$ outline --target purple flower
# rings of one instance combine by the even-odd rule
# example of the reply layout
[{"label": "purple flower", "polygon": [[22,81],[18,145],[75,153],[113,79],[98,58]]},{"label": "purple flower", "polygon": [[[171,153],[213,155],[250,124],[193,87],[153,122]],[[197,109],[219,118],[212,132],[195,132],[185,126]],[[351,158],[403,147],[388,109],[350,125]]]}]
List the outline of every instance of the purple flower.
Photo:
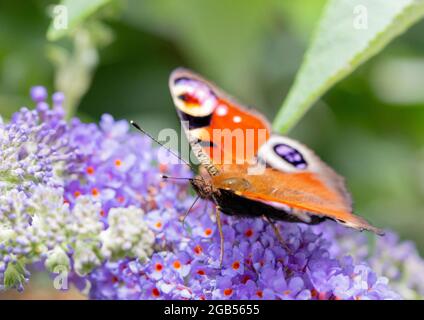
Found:
[{"label": "purple flower", "polygon": [[[73,147],[69,145],[68,127],[63,118],[64,113],[59,103],[52,111],[46,102],[48,92],[42,87],[34,87],[31,91],[31,96],[37,104],[36,109],[31,111],[25,108],[14,114],[9,124],[0,124],[0,173],[1,179],[0,188],[0,288],[8,288],[13,287],[21,289],[23,284],[28,280],[29,274],[26,270],[25,261],[32,261],[34,257],[41,257],[58,243],[62,241],[62,235],[56,232],[61,226],[57,217],[61,214],[63,202],[60,195],[64,184],[62,174],[71,173],[70,168],[75,165],[76,157]],[[46,224],[50,225],[48,231],[44,228]]]},{"label": "purple flower", "polygon": [[[125,268],[125,276],[120,268],[111,268],[108,262],[88,275],[90,282],[98,282],[97,271],[101,274],[112,274],[108,281],[119,281],[114,298],[134,298],[137,291],[140,299],[204,299],[225,298],[238,299],[243,298],[282,299],[335,298],[360,299],[364,293],[355,287],[365,279],[368,292],[378,285],[375,298],[388,298],[399,297],[382,281],[370,281],[363,271],[354,277],[348,273],[352,266],[331,256],[327,239],[309,229],[294,224],[278,223],[290,253],[279,243],[271,226],[259,219],[240,219],[223,216],[223,230],[226,244],[223,267],[219,265],[220,243],[213,212],[213,205],[199,201],[186,220],[186,229],[180,219],[194,200],[188,193],[188,185],[162,180],[159,176],[164,172],[173,176],[190,176],[188,168],[180,165],[156,166],[159,157],[158,150],[151,147],[150,142],[144,136],[128,133],[128,123],[120,121],[116,122],[108,115],[102,117],[100,128],[79,124],[78,141],[90,145],[84,161],[91,167],[80,172],[80,178],[69,180],[65,190],[71,205],[78,195],[88,194],[94,189],[99,195],[105,217],[112,208],[133,205],[143,208],[146,212],[145,220],[155,235],[155,252],[147,262],[130,261],[135,268]],[[110,298],[102,295],[97,285],[90,293],[90,297],[95,299]],[[340,294],[343,283],[348,283],[348,294]],[[110,282],[104,285],[110,287]]]},{"label": "purple flower", "polygon": [[153,234],[147,226],[141,209],[135,206],[110,208],[110,216],[103,217],[101,204],[109,199],[107,190],[101,195],[94,186],[85,194],[74,192],[71,201],[63,196],[69,194],[68,189],[83,186],[87,189],[86,182],[82,178],[75,181],[75,177],[81,176],[84,172],[84,161],[96,152],[88,153],[81,142],[89,142],[93,135],[87,137],[87,133],[100,135],[97,126],[84,125],[74,119],[69,126],[63,119],[64,113],[61,104],[64,96],[57,92],[53,98],[54,108],[50,108],[46,101],[47,93],[41,86],[31,89],[32,96],[37,105],[35,110],[31,111],[25,108],[14,114],[10,123],[5,125],[0,124],[0,174],[2,178],[0,188],[0,289],[14,287],[20,290],[30,275],[26,270],[26,265],[43,261],[49,271],[58,272],[72,268],[80,276],[87,273],[108,259],[112,260],[121,257],[131,257],[144,260],[152,254]]},{"label": "purple flower", "polygon": [[375,240],[377,250],[371,251],[364,234],[345,229],[332,222],[314,226],[277,222],[284,244],[279,243],[272,227],[263,220],[222,216],[225,243],[223,266],[219,265],[220,241],[212,203],[202,201],[196,203],[183,225],[181,219],[193,202],[188,184],[162,179],[161,174],[185,178],[192,174],[185,165],[165,165],[160,163],[160,150],[152,147],[149,139],[137,133],[130,133],[127,121],[115,121],[111,115],[103,115],[99,124],[83,123],[75,117],[67,124],[63,118],[63,93],[52,95],[53,109],[47,103],[47,92],[40,86],[30,91],[37,108],[33,111],[23,109],[15,114],[9,124],[0,126],[1,157],[0,174],[5,178],[0,184],[0,269],[1,286],[22,289],[29,276],[24,263],[42,261],[50,272],[58,266],[67,266],[73,282],[81,288],[90,281],[89,297],[93,299],[380,299],[419,298],[424,295],[424,263],[411,243],[400,243],[393,234]]},{"label": "purple flower", "polygon": [[47,99],[48,95],[46,88],[42,86],[36,86],[31,88],[30,93],[32,100],[39,103],[39,102],[43,102]]},{"label": "purple flower", "polygon": [[[219,238],[214,229],[212,238],[205,237],[202,233],[197,236],[182,235],[179,246],[165,246],[166,250],[154,255],[148,263],[139,265],[139,270],[147,277],[134,278],[142,299],[153,299],[155,295],[143,293],[143,288],[155,288],[155,292],[162,298],[219,299],[336,299],[395,299],[400,297],[388,287],[385,279],[377,277],[373,271],[365,264],[354,264],[352,259],[338,260],[330,256],[326,246],[327,242],[307,229],[302,231],[298,226],[290,227],[290,235],[297,238],[289,248],[294,251],[289,253],[278,244],[272,231],[264,224],[262,230],[257,230],[262,236],[256,242],[250,243],[245,231],[251,224],[250,220],[226,218],[226,231],[242,230],[244,232],[234,232],[234,243],[226,242],[224,264],[222,268],[219,267]],[[198,210],[187,219],[191,229],[200,228],[204,220],[204,213]],[[163,232],[159,231],[157,241],[163,245]],[[177,217],[170,217],[165,210],[161,220],[168,218],[177,220]],[[183,266],[190,272],[181,274]],[[103,298],[92,293],[91,298]],[[185,297],[180,294],[188,290]],[[159,215],[155,210],[154,214],[157,219]],[[280,223],[284,228],[287,224]],[[175,241],[170,239],[171,244]]]},{"label": "purple flower", "polygon": [[340,259],[348,253],[351,255],[354,261],[367,263],[375,273],[380,275],[387,279],[390,279],[390,284],[403,298],[410,299],[422,299],[424,296],[424,263],[413,243],[409,241],[400,242],[398,236],[392,232],[388,231],[384,237],[376,237],[373,245],[370,244],[366,234],[360,233],[344,228],[327,224],[312,227],[316,233],[321,233],[329,239],[328,245],[331,255]]}]

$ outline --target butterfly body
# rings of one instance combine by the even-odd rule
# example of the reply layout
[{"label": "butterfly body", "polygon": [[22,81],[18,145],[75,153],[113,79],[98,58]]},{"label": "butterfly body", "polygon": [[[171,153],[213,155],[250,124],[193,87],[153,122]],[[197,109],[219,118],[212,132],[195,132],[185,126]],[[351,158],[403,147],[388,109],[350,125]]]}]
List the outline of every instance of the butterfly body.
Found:
[{"label": "butterfly body", "polygon": [[342,178],[305,146],[297,141],[271,132],[271,127],[265,118],[256,112],[245,108],[208,81],[186,69],[177,69],[170,76],[170,89],[180,119],[185,121],[184,129],[194,152],[201,164],[201,173],[190,182],[200,197],[215,202],[220,211],[229,215],[249,217],[259,217],[264,216],[274,220],[315,224],[327,219],[336,221],[346,226],[382,234],[381,230],[374,227],[362,218],[352,213],[352,201]]},{"label": "butterfly body", "polygon": [[[277,207],[258,201],[247,198],[231,190],[225,189],[221,189],[217,195],[214,195],[214,202],[217,204],[220,211],[228,215],[243,217],[258,218],[264,216],[271,219],[289,222],[306,222],[294,213],[295,209],[288,207]],[[316,224],[326,219],[314,216],[306,223],[311,224]]]}]

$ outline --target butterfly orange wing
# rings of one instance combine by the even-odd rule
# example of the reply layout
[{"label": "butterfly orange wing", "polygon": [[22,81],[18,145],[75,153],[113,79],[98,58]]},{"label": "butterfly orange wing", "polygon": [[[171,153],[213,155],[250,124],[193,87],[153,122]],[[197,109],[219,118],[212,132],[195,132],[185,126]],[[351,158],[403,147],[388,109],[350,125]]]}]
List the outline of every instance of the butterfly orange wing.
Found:
[{"label": "butterfly orange wing", "polygon": [[[268,167],[262,175],[251,175],[247,174],[247,168],[240,166],[224,166],[221,174],[212,178],[213,184],[216,188],[223,189],[229,189],[228,181],[231,181],[231,190],[240,196],[256,201],[260,201],[271,206],[284,209],[297,216],[301,220],[308,223],[313,215],[332,219],[347,226],[359,229],[369,230],[382,235],[382,231],[374,227],[362,218],[353,214],[351,204],[350,197],[342,185],[329,184],[321,177],[317,173],[307,172],[296,172],[288,173],[279,171]],[[240,188],[234,188],[234,178],[243,179],[243,183],[239,183]]]},{"label": "butterfly orange wing", "polygon": [[[294,140],[278,135],[272,135],[269,123],[263,116],[240,105],[214,85],[191,71],[184,69],[177,69],[170,76],[170,90],[180,118],[190,124],[186,127],[188,137],[195,137],[203,150],[211,160],[211,163],[219,169],[219,174],[212,176],[213,188],[231,190],[240,196],[276,207],[288,208],[291,213],[301,218],[304,222],[308,222],[308,217],[315,215],[335,220],[349,227],[371,230],[377,233],[382,233],[379,229],[373,227],[368,222],[352,213],[352,205],[350,196],[345,187],[343,179],[322,161],[308,148]],[[258,156],[267,166],[261,175],[249,175],[248,166]],[[225,130],[230,136],[222,134]],[[234,181],[243,181],[235,184]]]},{"label": "butterfly orange wing", "polygon": [[196,137],[201,143],[203,149],[217,167],[223,164],[242,164],[253,160],[260,146],[266,142],[270,135],[270,126],[267,120],[259,114],[244,107],[237,103],[225,93],[209,82],[196,74],[185,69],[177,69],[170,76],[170,89],[178,112],[181,119],[191,121],[187,134]]}]

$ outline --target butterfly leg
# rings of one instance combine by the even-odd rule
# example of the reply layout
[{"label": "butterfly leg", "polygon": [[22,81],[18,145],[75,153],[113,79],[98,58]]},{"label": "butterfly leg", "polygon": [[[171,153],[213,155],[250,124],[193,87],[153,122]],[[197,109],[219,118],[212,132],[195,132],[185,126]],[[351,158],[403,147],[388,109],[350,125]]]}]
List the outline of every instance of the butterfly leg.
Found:
[{"label": "butterfly leg", "polygon": [[196,203],[200,198],[199,195],[193,202],[192,204],[186,212],[182,218],[182,222],[183,228],[187,230],[186,227],[185,222],[187,217],[195,205]]},{"label": "butterfly leg", "polygon": [[224,237],[223,235],[222,226],[220,214],[220,207],[218,206],[216,206],[216,219],[218,227],[220,238],[220,266],[221,268],[223,264],[224,252]]},{"label": "butterfly leg", "polygon": [[264,219],[271,225],[277,238],[280,243],[284,248],[287,252],[291,253],[291,250],[285,242],[274,220],[265,215],[264,214]]}]

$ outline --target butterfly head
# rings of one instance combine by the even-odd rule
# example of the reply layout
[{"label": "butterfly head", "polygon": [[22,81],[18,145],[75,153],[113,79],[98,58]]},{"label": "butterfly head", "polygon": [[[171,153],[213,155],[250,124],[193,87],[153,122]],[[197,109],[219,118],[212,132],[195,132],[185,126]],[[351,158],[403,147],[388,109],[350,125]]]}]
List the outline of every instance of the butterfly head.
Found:
[{"label": "butterfly head", "polygon": [[214,197],[212,197],[215,191],[212,184],[211,180],[199,175],[195,177],[194,177],[190,182],[195,192],[203,199],[211,199]]}]

